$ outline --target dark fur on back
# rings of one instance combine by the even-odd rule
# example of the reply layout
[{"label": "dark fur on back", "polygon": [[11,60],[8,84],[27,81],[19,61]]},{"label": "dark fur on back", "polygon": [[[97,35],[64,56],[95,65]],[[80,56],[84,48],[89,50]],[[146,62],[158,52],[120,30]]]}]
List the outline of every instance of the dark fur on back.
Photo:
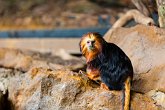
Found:
[{"label": "dark fur on back", "polygon": [[103,46],[103,48],[102,52],[97,55],[94,59],[87,64],[89,68],[91,68],[90,67],[99,69],[102,82],[106,84],[110,90],[120,90],[124,89],[124,83],[128,77],[131,77],[132,80],[133,74],[133,68],[131,62],[124,52],[116,45],[112,43],[103,42],[105,43],[101,45]]}]

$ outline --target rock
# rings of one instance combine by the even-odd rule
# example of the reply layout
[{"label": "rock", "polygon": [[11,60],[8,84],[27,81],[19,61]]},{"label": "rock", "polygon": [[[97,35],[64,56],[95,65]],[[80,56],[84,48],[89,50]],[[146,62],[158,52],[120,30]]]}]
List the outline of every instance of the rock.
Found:
[{"label": "rock", "polygon": [[[9,69],[1,68],[0,71],[0,80],[7,77],[7,91],[8,95],[4,97],[6,97],[10,102],[12,106],[10,107],[19,110],[39,110],[37,109],[46,110],[90,110],[99,110],[97,109],[104,110],[119,110],[121,107],[121,101],[122,97],[121,92],[113,92],[101,89],[99,86],[87,78],[84,74],[71,71],[67,68],[55,69],[52,70],[47,63],[45,63],[48,59],[45,58],[44,62],[44,55],[38,54],[34,52],[23,51],[10,49],[0,49],[1,51],[0,64],[4,67],[9,67],[13,69]],[[156,110],[162,107],[160,107],[155,105],[153,100],[145,95],[133,92],[131,103],[131,107],[135,110]],[[21,62],[17,59],[18,56],[23,58],[28,57],[31,59],[30,66],[27,66],[23,64],[18,67],[17,69],[17,65]],[[13,64],[12,61],[13,59],[15,59]],[[8,103],[8,100],[4,102]],[[25,68],[23,72],[23,68]]]},{"label": "rock", "polygon": [[62,58],[60,56],[54,55],[54,56],[50,54],[39,53],[30,51],[25,51],[14,49],[0,48],[0,65],[9,68],[13,68],[18,69],[22,71],[27,71],[31,68],[36,67],[43,67],[55,70],[56,69],[60,69],[64,68],[72,70],[76,70],[75,71],[80,68],[84,68],[84,64],[79,62],[83,62],[79,59],[69,57],[71,59],[68,59],[69,54],[68,56],[68,54],[64,56],[67,56],[66,60],[63,55]]},{"label": "rock", "polygon": [[[9,79],[13,76],[14,76],[14,73],[12,69],[8,69],[0,68],[0,90],[3,94],[3,95],[7,94],[8,90]],[[20,72],[18,71],[16,72],[20,74]],[[16,70],[15,69],[15,71],[16,71]]]},{"label": "rock", "polygon": [[4,78],[0,78],[0,92],[1,90],[3,94],[5,94],[7,90],[8,84],[8,80]]},{"label": "rock", "polygon": [[153,26],[149,26],[137,25],[137,26],[130,28],[120,28],[114,29],[112,35],[110,36],[105,37],[106,40],[114,43],[124,50],[124,52],[128,55],[132,62],[134,69],[134,73],[135,73],[134,77],[133,90],[145,93],[153,89],[160,90],[164,92],[165,92],[165,79],[164,81],[165,73],[165,55],[164,57],[165,51],[165,33],[164,29],[161,29]]},{"label": "rock", "polygon": [[151,97],[152,97],[152,98],[156,103],[156,105],[162,106],[165,110],[165,93],[161,92],[161,91],[152,90],[148,92],[147,95]]},{"label": "rock", "polygon": [[59,51],[55,53],[55,54],[65,60],[70,60],[75,58],[72,56],[67,52],[65,51],[67,50],[61,49]]},{"label": "rock", "polygon": [[31,65],[32,63],[32,58],[28,56],[24,56],[20,51],[12,49],[7,49],[1,48],[0,51],[0,60],[1,58],[0,63],[0,65],[2,65],[6,67],[10,68],[14,67],[13,68],[19,69],[23,71],[27,71]]},{"label": "rock", "polygon": [[[99,88],[99,86],[94,86],[94,84],[88,80],[85,80],[80,77],[80,73],[75,73],[71,71],[65,70],[60,70],[54,71],[43,68],[33,68],[33,69],[21,75],[12,77],[10,81],[9,87],[9,100],[10,98],[15,106],[15,109],[20,110],[24,109],[27,110],[35,110],[39,109],[43,110],[47,109],[52,110],[69,110],[89,110],[87,109],[96,110],[110,110],[108,109],[115,110],[119,110],[121,107],[121,92],[118,92],[115,94],[112,92],[104,90]],[[142,109],[149,110],[157,110],[158,108],[150,98],[144,95],[140,94],[134,93],[132,100],[132,105],[130,106],[136,110],[144,110]],[[14,82],[15,86],[12,86]]]}]

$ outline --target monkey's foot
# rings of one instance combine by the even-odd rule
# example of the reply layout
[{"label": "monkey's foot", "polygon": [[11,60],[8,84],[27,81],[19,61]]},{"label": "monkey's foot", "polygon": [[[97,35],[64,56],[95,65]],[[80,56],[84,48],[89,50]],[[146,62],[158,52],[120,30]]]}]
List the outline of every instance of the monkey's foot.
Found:
[{"label": "monkey's foot", "polygon": [[102,89],[109,90],[108,86],[106,84],[102,83],[101,82],[100,88]]},{"label": "monkey's foot", "polygon": [[106,90],[110,91],[112,94],[116,95],[120,93],[120,91],[112,90],[109,89],[108,86],[105,85],[107,84],[101,83],[100,88]]}]

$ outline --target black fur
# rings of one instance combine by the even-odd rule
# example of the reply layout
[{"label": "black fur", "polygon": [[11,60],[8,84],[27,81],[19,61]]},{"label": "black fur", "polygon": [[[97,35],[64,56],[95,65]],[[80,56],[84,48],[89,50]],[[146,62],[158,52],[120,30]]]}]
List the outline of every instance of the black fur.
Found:
[{"label": "black fur", "polygon": [[128,77],[131,77],[132,80],[133,74],[133,68],[130,60],[124,52],[116,45],[112,43],[110,43],[104,42],[102,46],[103,46],[102,51],[102,52],[98,54],[98,56],[87,64],[89,69],[90,67],[99,69],[101,78],[101,81],[107,85],[110,90],[123,90],[124,88],[124,83]]}]

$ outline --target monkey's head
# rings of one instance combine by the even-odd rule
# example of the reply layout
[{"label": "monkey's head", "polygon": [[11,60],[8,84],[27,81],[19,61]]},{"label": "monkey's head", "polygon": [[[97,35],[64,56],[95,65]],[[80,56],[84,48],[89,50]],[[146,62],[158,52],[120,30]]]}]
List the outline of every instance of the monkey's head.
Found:
[{"label": "monkey's head", "polygon": [[80,52],[81,50],[83,57],[84,55],[87,60],[87,62],[91,61],[93,59],[102,51],[103,45],[105,42],[105,41],[102,36],[98,33],[88,33],[84,35],[83,35],[81,39],[79,44],[80,46]]}]

